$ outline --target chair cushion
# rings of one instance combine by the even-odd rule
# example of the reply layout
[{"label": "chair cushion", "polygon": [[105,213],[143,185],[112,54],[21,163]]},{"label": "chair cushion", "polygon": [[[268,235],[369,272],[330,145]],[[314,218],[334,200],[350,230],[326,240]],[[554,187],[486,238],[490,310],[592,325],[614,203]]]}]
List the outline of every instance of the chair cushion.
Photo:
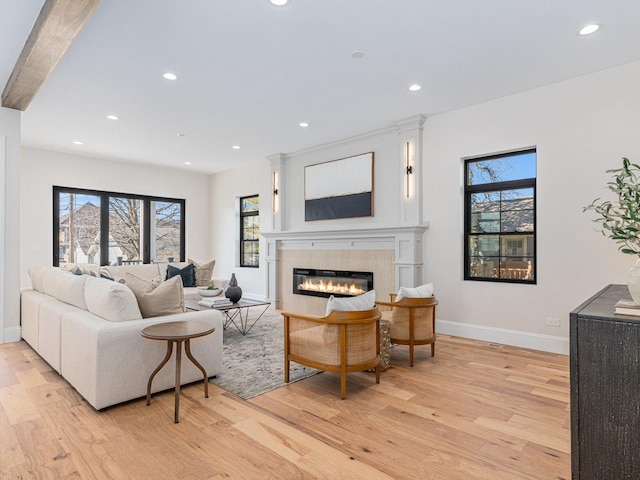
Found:
[{"label": "chair cushion", "polygon": [[400,288],[395,300],[396,302],[400,300],[405,297],[412,298],[424,298],[433,296],[433,283],[429,283],[414,288],[406,287],[400,287]]},{"label": "chair cushion", "polygon": [[332,295],[328,300],[326,310],[326,315],[333,311],[356,311],[369,310],[375,307],[375,301],[376,297],[375,290],[371,290],[363,294],[353,297],[337,298]]},{"label": "chair cushion", "polygon": [[147,318],[185,312],[183,285],[181,277],[177,275],[159,284],[138,277],[131,273],[127,273],[126,284],[133,292],[137,301],[143,318]]},{"label": "chair cushion", "polygon": [[196,286],[212,286],[212,278],[214,266],[216,261],[212,260],[206,263],[200,264],[194,260],[188,258],[188,262],[194,265],[195,269],[195,282]]}]

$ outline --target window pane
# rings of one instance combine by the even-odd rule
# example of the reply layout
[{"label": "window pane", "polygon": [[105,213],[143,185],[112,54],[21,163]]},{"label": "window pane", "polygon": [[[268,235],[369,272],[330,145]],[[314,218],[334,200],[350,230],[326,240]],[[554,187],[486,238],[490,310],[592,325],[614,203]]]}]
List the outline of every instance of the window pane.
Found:
[{"label": "window pane", "polygon": [[152,224],[152,240],[151,259],[157,261],[169,261],[169,258],[176,261],[180,259],[181,221],[181,204],[177,202],[151,201],[151,215],[154,220]]},{"label": "window pane", "polygon": [[242,221],[243,223],[243,240],[258,240],[260,232],[259,227],[259,216],[255,215],[256,216],[243,217]]},{"label": "window pane", "polygon": [[109,264],[130,263],[142,263],[141,248],[141,200],[116,197],[109,197]]},{"label": "window pane", "polygon": [[496,256],[500,255],[500,235],[471,235],[469,238],[469,257]]},{"label": "window pane", "polygon": [[242,253],[243,259],[242,266],[258,266],[259,256],[259,243],[256,241],[248,241],[243,243],[243,251]]},{"label": "window pane", "polygon": [[494,232],[499,232],[500,228],[500,192],[482,192],[480,193],[475,193],[471,195],[471,233]]},{"label": "window pane", "polygon": [[536,152],[530,152],[516,153],[503,157],[491,158],[468,162],[467,171],[467,185],[476,185],[508,181],[532,178],[536,178]]},{"label": "window pane", "polygon": [[259,196],[253,197],[241,198],[241,212],[254,212],[258,211],[259,207]]},{"label": "window pane", "polygon": [[533,259],[520,258],[506,257],[502,257],[500,261],[500,278],[511,279],[518,279],[520,280],[533,278]]},{"label": "window pane", "polygon": [[89,195],[60,192],[59,197],[59,264],[62,266],[68,263],[90,264],[99,265],[100,253],[99,247],[100,231],[100,196]]},{"label": "window pane", "polygon": [[469,276],[479,278],[497,278],[499,262],[498,257],[470,257],[470,269]]}]

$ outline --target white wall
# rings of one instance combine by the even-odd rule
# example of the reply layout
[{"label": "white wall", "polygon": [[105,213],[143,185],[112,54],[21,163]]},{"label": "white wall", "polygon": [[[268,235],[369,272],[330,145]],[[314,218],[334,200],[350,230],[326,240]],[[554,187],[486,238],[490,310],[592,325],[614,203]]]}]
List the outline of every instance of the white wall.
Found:
[{"label": "white wall", "polygon": [[19,298],[19,259],[20,255],[19,242],[20,221],[18,205],[20,201],[19,183],[20,169],[20,121],[21,115],[19,111],[0,107],[0,147],[4,149],[0,154],[0,224],[2,238],[0,245],[0,343],[18,341],[20,337]]},{"label": "white wall", "polygon": [[[606,195],[607,169],[619,166],[624,155],[639,163],[638,136],[640,129],[640,62],[429,118],[425,125],[424,183],[425,187],[425,216],[431,223],[425,237],[425,270],[427,279],[434,282],[440,302],[438,320],[464,323],[443,325],[449,331],[478,338],[532,346],[554,343],[557,337],[568,338],[568,315],[571,310],[609,283],[625,283],[626,270],[636,261],[631,256],[619,254],[614,243],[594,231],[593,215],[582,213],[582,208],[595,198]],[[503,284],[462,280],[462,233],[463,202],[462,158],[494,153],[531,146],[537,147],[537,285]],[[545,326],[546,317],[560,318],[560,328]]]},{"label": "white wall", "polygon": [[[269,223],[271,205],[270,170],[269,163],[266,158],[257,162],[248,167],[220,173],[209,177],[209,201],[211,212],[211,226],[208,233],[213,256],[217,260],[213,275],[219,278],[230,278],[232,273],[236,274],[238,285],[243,289],[243,296],[263,299],[266,295],[265,289],[264,254],[261,254],[260,268],[239,267],[239,239],[238,198],[258,194],[260,198],[260,221],[261,229]],[[261,242],[261,252],[263,252],[263,243]]]},{"label": "white wall", "polygon": [[210,216],[208,197],[208,176],[179,170],[117,162],[101,159],[24,147],[22,153],[20,188],[21,206],[20,210],[21,226],[21,286],[31,285],[26,271],[30,265],[52,265],[53,222],[52,215],[52,185],[185,199],[186,207],[186,255],[199,262],[206,262],[212,258],[212,245],[208,235]]}]

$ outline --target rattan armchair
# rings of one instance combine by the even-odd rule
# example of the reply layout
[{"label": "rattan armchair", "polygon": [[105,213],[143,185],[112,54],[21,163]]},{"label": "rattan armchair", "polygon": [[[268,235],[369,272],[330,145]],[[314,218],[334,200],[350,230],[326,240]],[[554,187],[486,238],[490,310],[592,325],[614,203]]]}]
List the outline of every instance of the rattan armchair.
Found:
[{"label": "rattan armchair", "polygon": [[414,361],[414,346],[430,344],[432,358],[435,354],[435,344],[436,340],[435,327],[435,313],[438,302],[434,296],[422,298],[405,297],[396,302],[396,294],[390,294],[391,302],[375,301],[382,313],[382,319],[390,321],[390,334],[392,344],[409,345],[410,361],[410,366],[413,367]]},{"label": "rattan armchair", "polygon": [[289,383],[289,370],[291,361],[324,371],[340,373],[342,399],[346,398],[346,373],[361,371],[375,368],[376,384],[380,382],[379,359],[379,326],[380,312],[375,308],[364,311],[333,311],[324,317],[320,317],[288,312],[281,312],[284,319],[284,340],[285,382]]}]

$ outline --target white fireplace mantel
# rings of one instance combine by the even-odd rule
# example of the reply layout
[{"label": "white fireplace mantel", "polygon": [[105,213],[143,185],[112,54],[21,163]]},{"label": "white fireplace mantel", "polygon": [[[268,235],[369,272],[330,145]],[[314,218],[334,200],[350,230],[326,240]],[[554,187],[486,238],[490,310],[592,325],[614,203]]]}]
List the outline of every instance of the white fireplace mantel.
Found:
[{"label": "white fireplace mantel", "polygon": [[266,282],[268,299],[276,308],[280,308],[278,286],[279,252],[285,250],[392,250],[394,255],[395,285],[396,289],[402,286],[412,287],[419,285],[422,281],[422,241],[424,233],[429,226],[428,222],[418,226],[409,226],[361,229],[321,231],[291,231],[265,232],[261,235],[265,238]]}]

